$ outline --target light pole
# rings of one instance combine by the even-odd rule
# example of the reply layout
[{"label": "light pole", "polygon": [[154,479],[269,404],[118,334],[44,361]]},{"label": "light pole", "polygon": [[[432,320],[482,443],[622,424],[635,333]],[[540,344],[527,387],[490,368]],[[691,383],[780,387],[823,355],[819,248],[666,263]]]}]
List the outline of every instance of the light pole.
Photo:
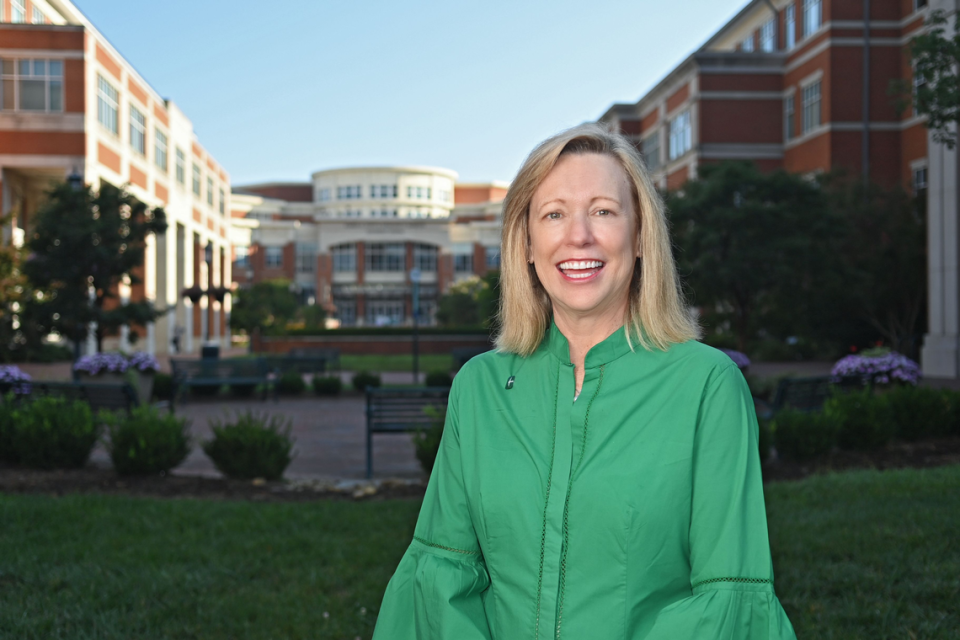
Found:
[{"label": "light pole", "polygon": [[418,327],[419,313],[419,288],[421,277],[421,271],[418,267],[410,270],[410,278],[412,285],[412,305],[413,327],[413,338],[412,342],[413,356],[413,379],[414,385],[419,384],[419,343]]},{"label": "light pole", "polygon": [[212,304],[213,300],[211,294],[213,287],[213,281],[212,267],[214,247],[212,240],[209,240],[205,248],[204,253],[205,262],[207,266],[207,294],[208,306],[205,313],[206,330],[205,335],[205,342],[209,344],[211,331],[210,330],[212,311]]}]

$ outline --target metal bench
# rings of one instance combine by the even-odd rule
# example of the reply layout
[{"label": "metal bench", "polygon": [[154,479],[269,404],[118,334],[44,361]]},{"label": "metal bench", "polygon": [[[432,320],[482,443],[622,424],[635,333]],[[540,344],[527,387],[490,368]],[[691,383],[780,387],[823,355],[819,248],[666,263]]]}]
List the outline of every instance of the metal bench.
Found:
[{"label": "metal bench", "polygon": [[275,381],[270,376],[271,371],[266,361],[262,358],[234,358],[220,359],[209,358],[205,359],[171,359],[174,389],[173,405],[184,390],[190,387],[205,387],[229,385],[263,385],[263,399],[266,400],[268,393],[272,390],[276,399]]},{"label": "metal bench", "polygon": [[326,359],[321,357],[303,356],[263,356],[269,370],[276,373],[277,376],[281,376],[286,373],[290,372],[294,372],[302,374],[324,374],[326,371]]},{"label": "metal bench", "polygon": [[829,376],[818,376],[801,378],[786,378],[780,381],[771,404],[762,412],[758,410],[758,416],[762,418],[770,418],[780,410],[788,407],[807,412],[820,410],[827,399],[835,393],[865,388],[869,386],[869,379],[858,376],[841,377]]},{"label": "metal bench", "polygon": [[428,407],[436,407],[441,414],[446,409],[449,389],[444,387],[412,387],[408,388],[368,388],[366,392],[366,477],[371,479],[373,470],[372,457],[372,438],[374,433],[391,433],[408,432],[429,427],[436,419],[423,411]]},{"label": "metal bench", "polygon": [[296,358],[319,358],[325,360],[329,370],[339,372],[341,368],[340,362],[341,352],[339,348],[318,348],[309,347],[305,348],[295,348],[290,350],[288,356]]},{"label": "metal bench", "polygon": [[72,400],[81,400],[87,402],[94,413],[102,409],[128,412],[139,404],[137,390],[129,383],[58,382],[30,381],[30,393],[23,396],[31,398],[42,396],[51,396],[62,397]]}]

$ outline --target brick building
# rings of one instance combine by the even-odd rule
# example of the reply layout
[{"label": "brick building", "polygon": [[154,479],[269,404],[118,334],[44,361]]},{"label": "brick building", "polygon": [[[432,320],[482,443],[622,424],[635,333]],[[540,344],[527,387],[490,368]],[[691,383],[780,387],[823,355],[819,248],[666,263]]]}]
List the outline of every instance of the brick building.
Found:
[{"label": "brick building", "polygon": [[237,187],[233,195],[231,239],[234,247],[233,279],[241,286],[269,279],[288,279],[306,304],[320,304],[343,326],[400,325],[412,322],[413,312],[411,270],[420,270],[419,304],[421,323],[432,324],[438,299],[453,282],[499,267],[500,209],[508,185],[500,183],[456,184],[456,172],[431,167],[363,167],[327,170],[313,174],[311,182],[255,184]]},{"label": "brick building", "polygon": [[[228,174],[196,138],[191,121],[169,100],[162,98],[72,3],[65,0],[0,0],[0,196],[3,212],[14,214],[3,230],[4,241],[21,243],[49,184],[75,174],[96,188],[105,183],[126,187],[131,194],[149,206],[164,206],[169,227],[165,235],[149,239],[141,285],[120,287],[120,299],[149,299],[168,312],[155,323],[143,329],[138,347],[162,354],[170,351],[175,335],[184,350],[193,351],[205,337],[227,344],[229,299],[209,301],[205,296],[194,302],[182,295],[186,289],[228,286],[232,279],[228,236],[231,187]],[[126,346],[129,332],[108,340],[108,347]]]}]

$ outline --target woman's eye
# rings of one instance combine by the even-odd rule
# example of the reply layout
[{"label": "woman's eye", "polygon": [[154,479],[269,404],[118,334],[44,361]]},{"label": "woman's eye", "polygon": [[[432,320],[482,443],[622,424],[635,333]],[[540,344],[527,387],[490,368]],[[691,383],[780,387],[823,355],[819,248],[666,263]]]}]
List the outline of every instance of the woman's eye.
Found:
[{"label": "woman's eye", "polygon": [[560,219],[561,215],[559,212],[550,212],[552,213],[548,213],[546,217],[551,220],[556,220]]},{"label": "woman's eye", "polygon": [[613,212],[609,210],[604,209],[598,211],[597,214],[602,216],[611,215]]}]

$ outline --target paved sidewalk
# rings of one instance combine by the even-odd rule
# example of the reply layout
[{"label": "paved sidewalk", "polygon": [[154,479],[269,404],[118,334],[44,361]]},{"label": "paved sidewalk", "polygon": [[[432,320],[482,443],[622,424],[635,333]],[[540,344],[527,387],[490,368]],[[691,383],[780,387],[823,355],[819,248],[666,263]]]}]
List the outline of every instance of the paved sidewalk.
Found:
[{"label": "paved sidewalk", "polygon": [[[321,479],[325,480],[360,479],[365,478],[365,399],[359,395],[345,395],[339,398],[327,399],[307,396],[291,399],[281,397],[279,402],[225,398],[214,400],[194,400],[176,407],[176,414],[190,419],[195,446],[188,458],[173,473],[193,475],[219,475],[200,447],[198,442],[211,436],[208,420],[248,410],[283,415],[292,421],[292,434],[296,441],[297,454],[285,474],[290,479]],[[424,478],[415,456],[411,434],[377,434],[374,438],[374,478]],[[96,465],[110,465],[108,454],[99,446],[91,458]]]}]

